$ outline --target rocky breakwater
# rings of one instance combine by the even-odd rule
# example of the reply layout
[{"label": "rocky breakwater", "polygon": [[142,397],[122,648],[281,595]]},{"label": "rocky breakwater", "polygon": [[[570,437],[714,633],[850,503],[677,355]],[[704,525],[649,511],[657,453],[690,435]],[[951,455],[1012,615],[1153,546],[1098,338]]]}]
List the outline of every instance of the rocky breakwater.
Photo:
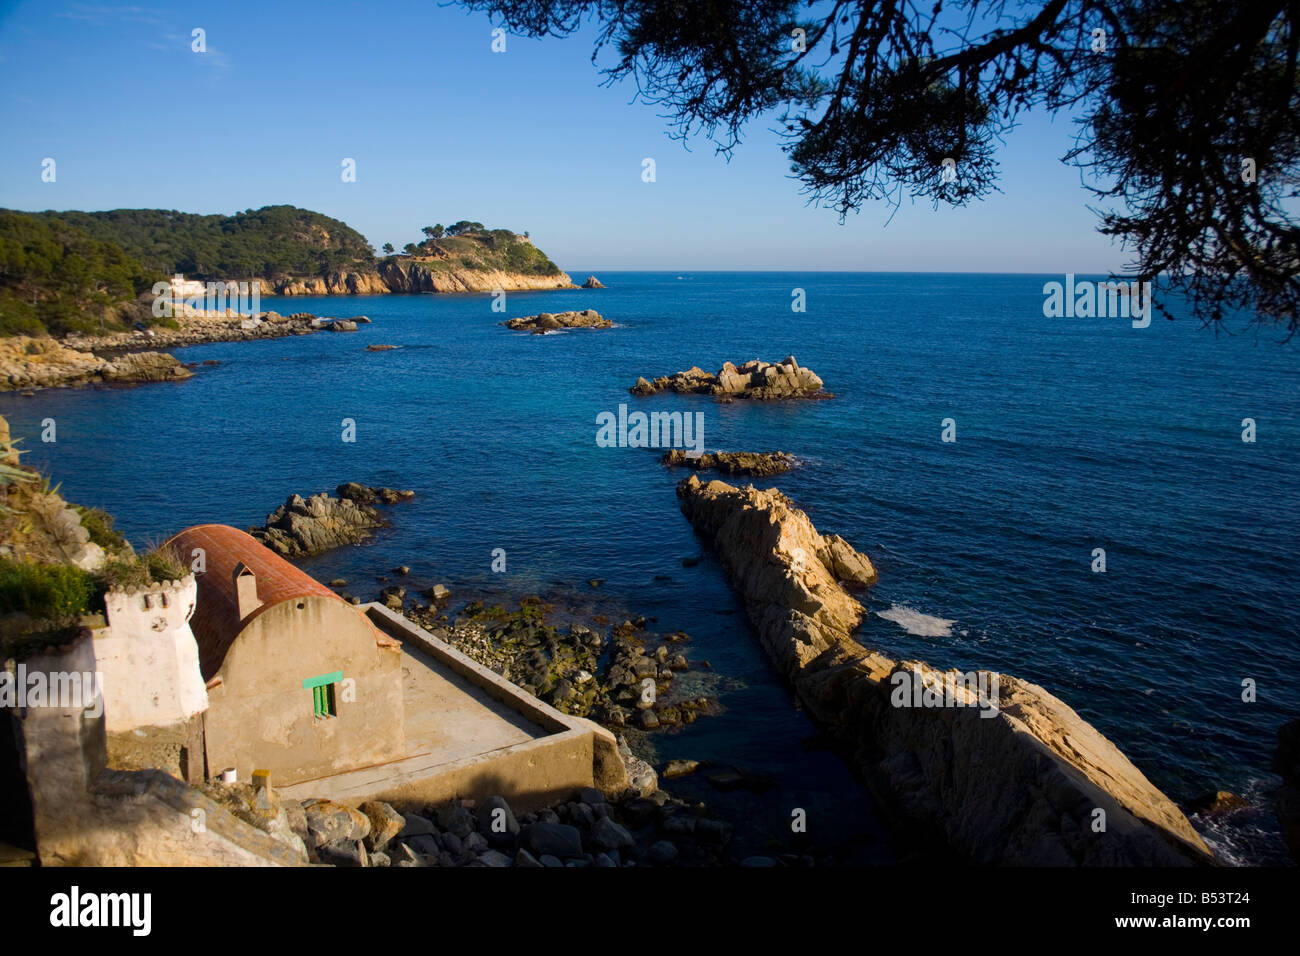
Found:
[{"label": "rocky breakwater", "polygon": [[715,470],[726,475],[765,477],[790,471],[799,464],[794,456],[784,452],[728,452],[706,453],[693,457],[680,449],[672,449],[662,456],[661,463],[669,468],[687,467],[700,471]]},{"label": "rocky breakwater", "polygon": [[414,492],[372,487],[350,482],[337,486],[337,498],[321,493],[305,498],[296,494],[288,496],[284,504],[268,515],[264,527],[249,529],[250,535],[283,557],[299,557],[316,554],[341,546],[359,543],[376,529],[387,525],[374,504],[391,504],[414,497]]},{"label": "rocky breakwater", "polygon": [[574,328],[592,328],[601,329],[613,327],[614,323],[604,318],[594,310],[586,310],[555,313],[542,312],[536,315],[511,319],[500,324],[515,330],[529,331],[535,334],[544,334],[548,332]]},{"label": "rocky breakwater", "polygon": [[753,359],[739,366],[727,361],[715,375],[696,367],[651,380],[641,377],[629,390],[633,395],[648,396],[663,392],[687,394],[708,394],[725,401],[739,399],[762,400],[809,399],[829,398],[833,395],[823,389],[823,380],[809,369],[800,366],[792,355],[775,364]]},{"label": "rocky breakwater", "polygon": [[190,378],[193,373],[174,357],[168,354],[154,351],[136,351],[108,358],[67,346],[50,337],[20,337],[0,339],[0,390],[16,390],[76,386],[100,383],[118,384],[127,383],[178,381]]},{"label": "rocky breakwater", "polygon": [[1004,674],[942,672],[915,661],[898,661],[864,648],[852,638],[866,611],[848,589],[872,585],[877,575],[869,560],[836,535],[820,535],[807,516],[776,489],[738,488],[716,480],[704,484],[693,474],[677,486],[683,513],[716,550],[770,661],[789,681],[812,717],[829,732],[885,806],[922,832],[941,835],[951,847],[975,863],[1015,865],[1183,865],[1213,862],[1211,853],[1180,810],[1106,738],[1059,699],[1034,684]]}]

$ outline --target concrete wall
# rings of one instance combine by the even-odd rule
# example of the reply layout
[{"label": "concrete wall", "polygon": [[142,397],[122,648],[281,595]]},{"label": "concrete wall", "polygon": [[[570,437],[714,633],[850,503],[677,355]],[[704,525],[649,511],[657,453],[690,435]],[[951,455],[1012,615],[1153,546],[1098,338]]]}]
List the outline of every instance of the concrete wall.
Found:
[{"label": "concrete wall", "polygon": [[[208,691],[209,709],[204,719],[209,774],[234,766],[243,781],[256,769],[271,770],[273,778],[285,785],[404,757],[405,745],[400,648],[377,647],[373,630],[355,609],[335,598],[305,597],[281,602],[255,614],[230,648]],[[304,689],[302,680],[342,670],[345,683],[336,688],[336,718],[315,718],[311,690]]]},{"label": "concrete wall", "polygon": [[99,630],[94,639],[95,664],[100,673],[105,703],[106,731],[112,735],[146,727],[163,727],[184,723],[207,708],[208,700],[199,664],[197,645],[188,623],[196,607],[197,587],[193,574],[181,580],[144,589],[111,592],[104,597],[109,627]]},{"label": "concrete wall", "polygon": [[410,780],[396,780],[386,793],[400,803],[436,803],[457,795],[477,797],[505,794],[542,807],[580,788],[593,785],[612,797],[620,796],[630,783],[613,733],[594,722],[560,712],[383,605],[374,602],[363,606],[368,617],[384,632],[423,651],[443,667],[463,677],[542,728],[552,731],[554,735],[486,755],[482,759],[447,768],[446,784],[430,779],[420,784]]}]

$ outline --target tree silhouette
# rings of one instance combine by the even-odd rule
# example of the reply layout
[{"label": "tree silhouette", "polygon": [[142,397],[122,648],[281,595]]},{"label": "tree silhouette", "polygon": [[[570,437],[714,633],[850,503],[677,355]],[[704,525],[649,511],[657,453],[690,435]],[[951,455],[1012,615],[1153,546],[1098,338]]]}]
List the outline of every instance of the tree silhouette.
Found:
[{"label": "tree silhouette", "polygon": [[[489,12],[513,33],[529,36],[568,35],[589,19],[599,25],[593,63],[608,49],[615,55],[605,81],[633,80],[640,100],[662,107],[678,138],[703,133],[729,156],[748,122],[761,116],[777,121],[794,171],[812,200],[846,214],[873,200],[899,204],[904,197],[961,206],[998,189],[997,147],[1029,108],[1070,115],[1078,125],[1077,145],[1063,159],[1076,164],[1099,204],[1100,229],[1133,253],[1132,272],[1141,279],[1162,275],[1195,316],[1214,325],[1236,307],[1295,333],[1300,302],[1300,231],[1293,216],[1300,190],[1299,1],[1273,0],[834,0],[814,5],[786,0],[462,0],[463,6]],[[1170,318],[1168,298],[1156,304]]]}]

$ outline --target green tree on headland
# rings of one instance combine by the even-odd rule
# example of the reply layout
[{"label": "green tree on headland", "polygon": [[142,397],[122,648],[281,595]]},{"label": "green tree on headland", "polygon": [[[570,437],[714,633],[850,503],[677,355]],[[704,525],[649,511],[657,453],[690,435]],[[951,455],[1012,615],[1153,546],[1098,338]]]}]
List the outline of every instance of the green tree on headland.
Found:
[{"label": "green tree on headland", "polygon": [[123,251],[117,244],[93,238],[81,229],[59,220],[51,221],[37,215],[0,210],[0,334],[61,334],[71,331],[91,333],[129,328],[132,322],[151,320],[150,310],[135,300],[164,276]]},{"label": "green tree on headland", "polygon": [[232,216],[195,214],[153,209],[128,209],[103,212],[45,212],[37,214],[48,221],[58,221],[73,225],[99,240],[118,244],[126,253],[165,275],[181,274],[201,280],[322,276],[339,269],[363,271],[374,268],[374,251],[365,237],[339,220],[287,204],[238,213]]}]

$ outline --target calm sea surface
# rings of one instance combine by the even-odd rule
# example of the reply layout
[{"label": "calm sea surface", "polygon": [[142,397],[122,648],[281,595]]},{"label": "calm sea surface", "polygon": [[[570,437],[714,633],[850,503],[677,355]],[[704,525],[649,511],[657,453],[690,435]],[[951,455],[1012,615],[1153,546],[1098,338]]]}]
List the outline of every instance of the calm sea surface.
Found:
[{"label": "calm sea surface", "polygon": [[[651,450],[597,447],[596,415],[628,408],[703,411],[706,449],[792,451],[806,465],[771,481],[807,511],[821,532],[837,532],[870,556],[881,573],[860,638],[866,645],[947,666],[996,668],[1042,684],[1096,725],[1176,801],[1224,788],[1269,807],[1276,728],[1299,713],[1300,627],[1293,573],[1300,537],[1300,355],[1272,334],[1216,337],[1188,320],[1135,329],[1124,318],[1044,319],[1042,276],[603,273],[607,290],[509,294],[506,314],[492,313],[489,295],[268,299],[263,307],[373,319],[356,332],[179,349],[182,361],[218,360],[186,383],[0,396],[0,408],[30,452],[24,460],[49,472],[70,500],[107,508],[139,549],[195,522],[256,525],[289,494],[331,490],[345,479],[416,490],[418,498],[388,510],[394,525],[367,546],[334,552],[303,565],[322,580],[342,574],[366,600],[382,587],[374,578],[400,562],[413,568],[408,586],[447,582],[460,596],[545,594],[582,613],[656,616],[655,630],[687,630],[690,656],[711,661],[699,689],[718,696],[726,712],[650,740],[656,760],[687,756],[770,775],[772,790],[727,797],[755,840],[788,831],[791,806],[859,848],[860,862],[888,862],[903,854],[886,846],[871,806],[836,759],[808,742],[815,731],[769,670],[715,559],[683,567],[702,548],[676,506],[674,479]],[[792,353],[837,395],[830,402],[722,405],[695,395],[637,399],[626,392],[637,377]],[[1228,861],[1259,863],[1286,859],[1267,809],[1200,826]],[[619,327],[542,336],[514,333],[496,324],[514,315],[595,307]],[[717,796],[701,778],[682,778],[673,790],[712,801]],[[58,443],[41,444],[39,422],[55,418]],[[494,548],[507,551],[507,573],[490,571]],[[342,419],[356,420],[356,442],[341,441]],[[791,311],[793,289],[806,290],[806,312]],[[955,420],[957,441],[940,441],[945,418]],[[1256,421],[1257,441],[1242,442],[1244,418]],[[1092,572],[1095,548],[1105,549],[1106,573]],[[1243,680],[1254,681],[1257,700],[1243,702]],[[371,342],[400,346],[371,354]]]}]

